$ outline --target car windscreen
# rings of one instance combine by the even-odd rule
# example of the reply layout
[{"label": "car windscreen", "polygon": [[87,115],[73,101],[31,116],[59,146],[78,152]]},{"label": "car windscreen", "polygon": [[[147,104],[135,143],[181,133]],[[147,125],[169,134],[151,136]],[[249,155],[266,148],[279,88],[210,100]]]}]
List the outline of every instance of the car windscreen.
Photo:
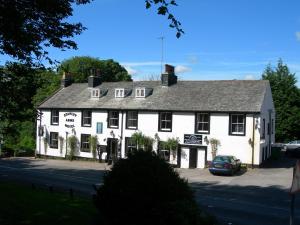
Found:
[{"label": "car windscreen", "polygon": [[217,162],[230,162],[230,158],[226,156],[216,156],[214,160],[212,161]]}]

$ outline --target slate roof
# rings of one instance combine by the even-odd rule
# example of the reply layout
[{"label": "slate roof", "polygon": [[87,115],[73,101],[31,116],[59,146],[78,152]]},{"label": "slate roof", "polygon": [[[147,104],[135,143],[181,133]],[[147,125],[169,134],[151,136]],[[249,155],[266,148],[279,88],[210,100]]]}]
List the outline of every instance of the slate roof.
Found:
[{"label": "slate roof", "polygon": [[[67,87],[60,90],[38,107],[41,108],[74,109],[121,109],[154,110],[187,111],[200,111],[223,112],[260,112],[267,86],[269,86],[269,82],[264,80],[226,80],[222,81],[178,81],[178,83],[168,87],[163,87],[160,81],[146,81],[124,82],[105,82],[95,88],[108,89],[107,95],[97,99],[92,99],[90,96],[91,89],[89,88],[87,83],[75,83]],[[145,87],[154,89],[152,95],[145,98],[135,98],[134,91],[135,87]],[[133,90],[131,95],[124,98],[115,98],[115,88],[127,88]]]}]

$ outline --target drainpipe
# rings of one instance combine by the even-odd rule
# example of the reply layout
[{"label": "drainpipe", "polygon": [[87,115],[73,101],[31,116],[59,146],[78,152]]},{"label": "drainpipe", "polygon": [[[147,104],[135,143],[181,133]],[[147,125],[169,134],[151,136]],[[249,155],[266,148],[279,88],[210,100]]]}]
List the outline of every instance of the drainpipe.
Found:
[{"label": "drainpipe", "polygon": [[123,125],[124,111],[120,111],[122,112],[121,123],[121,130],[120,145],[120,149],[121,159],[122,157],[122,148],[123,134]]},{"label": "drainpipe", "polygon": [[255,116],[253,113],[253,120],[252,129],[253,127],[252,132],[252,140],[251,144],[252,150],[252,170],[254,167],[254,149],[255,135]]}]

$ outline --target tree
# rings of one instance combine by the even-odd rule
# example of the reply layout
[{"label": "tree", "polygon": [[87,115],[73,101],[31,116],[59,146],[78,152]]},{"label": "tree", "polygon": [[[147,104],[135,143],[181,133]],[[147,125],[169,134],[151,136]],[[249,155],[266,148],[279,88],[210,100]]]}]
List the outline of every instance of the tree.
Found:
[{"label": "tree", "polygon": [[[49,58],[47,48],[52,47],[60,49],[77,49],[77,44],[71,39],[76,35],[81,34],[86,28],[80,23],[70,23],[65,20],[73,14],[73,5],[87,4],[92,0],[53,0],[49,1],[33,0],[24,1],[16,0],[0,0],[0,54],[6,54],[24,63],[35,64],[41,64],[42,59],[48,60],[48,62],[53,63],[52,59]],[[177,32],[176,36],[179,37],[184,33],[179,22],[169,10],[169,6],[177,6],[175,0],[145,0],[147,10],[153,5],[157,5],[157,14],[164,15],[170,20],[170,27],[175,28]]]},{"label": "tree", "polygon": [[104,220],[100,224],[113,225],[125,224],[138,225],[142,224],[145,225],[199,225],[214,224],[214,221],[201,213],[194,198],[193,192],[185,179],[180,178],[179,174],[167,163],[152,152],[146,151],[138,151],[134,154],[129,154],[128,159],[120,159],[109,172],[105,175],[103,184],[97,191],[95,198],[95,204]]},{"label": "tree", "polygon": [[41,60],[44,56],[52,64],[52,60],[47,56],[48,54],[46,48],[53,47],[62,49],[77,48],[76,43],[69,38],[79,34],[85,29],[81,23],[70,23],[66,22],[66,18],[73,15],[72,3],[81,4],[89,3],[91,0],[56,0],[46,1],[32,0],[28,1],[10,0],[1,0],[0,9],[1,13],[0,22],[0,54],[7,54],[23,62],[30,63]]},{"label": "tree", "polygon": [[16,153],[21,148],[25,150],[34,147],[34,130],[35,112],[31,103],[32,96],[34,95],[37,88],[36,75],[36,71],[26,65],[14,63],[7,63],[5,67],[0,67],[0,88],[1,92],[0,99],[0,131],[4,141],[4,148],[12,150]]},{"label": "tree", "polygon": [[136,144],[137,146],[137,150],[141,150],[140,149],[147,151],[152,151],[152,150],[154,139],[150,137],[145,135],[141,132],[134,132],[131,137]]},{"label": "tree", "polygon": [[128,73],[125,68],[118,63],[111,59],[107,60],[99,60],[101,59],[85,56],[81,57],[74,57],[63,61],[59,68],[59,74],[62,74],[64,71],[72,73],[74,81],[79,83],[86,82],[91,73],[91,69],[98,71],[101,75],[102,81],[131,81],[131,77]]},{"label": "tree", "polygon": [[280,142],[284,142],[289,140],[300,139],[300,91],[296,85],[297,81],[294,74],[290,73],[288,66],[284,64],[282,60],[279,60],[276,68],[272,68],[269,64],[262,75],[262,79],[269,80],[271,87],[276,113],[276,141]]}]

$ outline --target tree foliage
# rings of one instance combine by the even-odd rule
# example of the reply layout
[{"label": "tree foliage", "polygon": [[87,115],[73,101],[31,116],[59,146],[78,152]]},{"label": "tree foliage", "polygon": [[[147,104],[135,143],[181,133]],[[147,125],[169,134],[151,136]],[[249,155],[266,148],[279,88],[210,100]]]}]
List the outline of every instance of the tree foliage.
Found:
[{"label": "tree foliage", "polygon": [[176,29],[176,37],[179,38],[180,38],[183,33],[184,35],[184,32],[182,28],[181,29],[181,24],[175,16],[171,13],[170,12],[170,6],[177,6],[177,4],[175,0],[145,0],[146,6],[147,10],[148,9],[153,5],[157,5],[157,14],[160,15],[167,16],[167,17],[170,22],[169,26],[172,28]]},{"label": "tree foliage", "polygon": [[0,54],[7,54],[23,62],[32,63],[33,59],[38,61],[45,57],[52,64],[52,60],[48,57],[47,47],[53,47],[63,49],[77,49],[76,43],[71,39],[74,35],[78,35],[85,29],[81,23],[72,23],[66,22],[67,17],[72,16],[73,10],[72,8],[74,3],[78,4],[82,4],[90,2],[90,0],[53,0],[49,1],[31,0],[27,1],[11,0],[0,0],[0,10],[1,14],[0,19]]},{"label": "tree foliage", "polygon": [[[77,49],[77,45],[72,38],[76,35],[81,34],[86,28],[80,23],[71,23],[66,21],[73,13],[73,6],[83,4],[89,3],[93,0],[48,0],[50,1],[34,0],[21,1],[19,0],[0,0],[0,54],[6,54],[23,63],[27,63],[39,65],[44,58],[52,64],[53,60],[48,55],[47,48],[52,47],[64,50],[67,49]],[[145,0],[147,10],[153,5],[157,5],[157,14],[166,16],[170,22],[169,26],[176,29],[178,38],[184,33],[181,27],[181,23],[170,12],[170,6],[177,6],[175,0]]]},{"label": "tree foliage", "polygon": [[121,159],[116,163],[112,169],[104,178],[103,184],[98,190],[95,199],[95,203],[104,219],[101,224],[114,225],[126,224],[137,225],[154,225],[196,225],[215,224],[208,217],[200,216],[201,212],[197,205],[192,191],[189,187],[187,181],[181,178],[177,172],[168,164],[151,152],[145,151],[139,151],[129,155],[127,159]]},{"label": "tree foliage", "polygon": [[261,79],[269,80],[271,87],[276,113],[276,141],[283,142],[291,140],[300,139],[300,91],[296,85],[297,81],[294,74],[290,72],[288,66],[281,61],[283,60],[279,60],[276,68],[271,67],[271,65],[268,65],[263,74]]},{"label": "tree foliage", "polygon": [[86,82],[88,78],[91,74],[91,69],[95,70],[99,72],[102,79],[102,81],[131,81],[131,77],[128,73],[125,68],[118,63],[111,59],[107,60],[99,60],[101,59],[85,56],[81,57],[74,57],[66,60],[62,62],[59,68],[59,74],[62,74],[64,71],[72,73],[74,81],[79,83]]}]

